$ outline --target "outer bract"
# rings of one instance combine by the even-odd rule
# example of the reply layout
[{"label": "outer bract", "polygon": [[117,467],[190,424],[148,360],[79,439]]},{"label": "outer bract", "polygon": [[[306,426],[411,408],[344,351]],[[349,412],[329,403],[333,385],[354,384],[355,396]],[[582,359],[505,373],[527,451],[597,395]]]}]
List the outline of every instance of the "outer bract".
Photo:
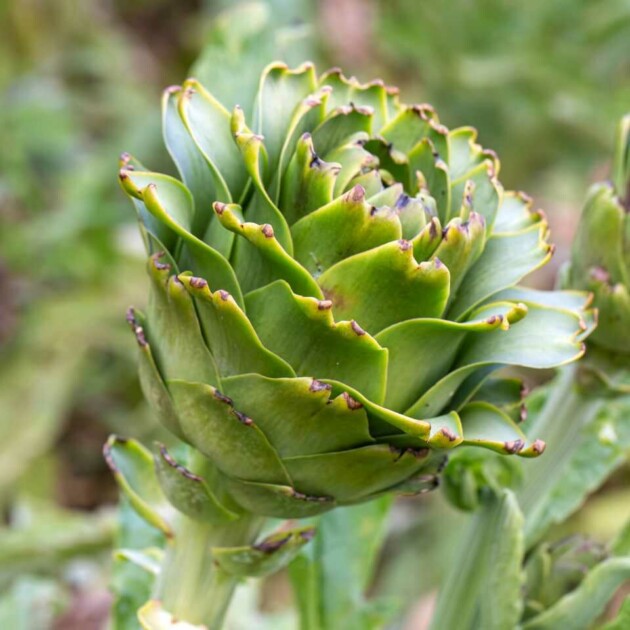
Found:
[{"label": "outer bract", "polygon": [[507,365],[546,369],[576,360],[583,353],[582,340],[590,327],[586,293],[538,292],[517,286],[522,278],[548,261],[552,252],[545,218],[524,194],[504,191],[499,181],[499,162],[495,154],[478,146],[473,128],[446,129],[430,105],[402,105],[395,90],[378,81],[363,85],[333,69],[318,77],[311,63],[292,70],[275,63],[265,70],[250,120],[239,107],[230,113],[193,78],[165,92],[163,106],[165,141],[183,181],[148,171],[127,154],[121,160],[120,182],[135,204],[149,257],[150,298],[146,316],[130,310],[129,318],[140,348],[142,386],[163,425],[200,454],[186,471],[163,450],[156,455],[159,482],[170,503],[194,519],[230,519],[242,511],[277,517],[303,517],[372,498],[388,491],[420,491],[431,488],[448,451],[460,445],[475,445],[508,455],[537,456],[545,449],[541,441],[528,442],[519,427],[521,387],[513,380],[488,379],[492,372]]}]

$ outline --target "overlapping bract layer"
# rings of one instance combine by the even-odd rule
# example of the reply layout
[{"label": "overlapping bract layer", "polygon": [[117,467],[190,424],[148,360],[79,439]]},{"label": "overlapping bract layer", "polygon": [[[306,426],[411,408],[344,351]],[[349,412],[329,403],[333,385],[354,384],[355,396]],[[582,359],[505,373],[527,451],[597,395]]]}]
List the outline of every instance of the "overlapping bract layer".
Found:
[{"label": "overlapping bract layer", "polygon": [[318,78],[311,63],[292,70],[275,63],[264,72],[250,127],[239,107],[230,113],[193,79],[166,91],[163,104],[165,141],[184,182],[148,171],[127,154],[121,160],[120,181],[136,206],[149,257],[150,299],[147,314],[129,313],[141,350],[141,377],[147,397],[167,428],[214,462],[221,486],[241,508],[268,516],[302,516],[365,500],[392,489],[429,488],[446,450],[461,444],[479,445],[506,454],[537,456],[545,446],[539,442],[528,443],[519,428],[520,389],[488,376],[503,365],[549,368],[578,359],[590,324],[585,293],[532,291],[518,286],[520,279],[550,259],[547,223],[524,194],[502,191],[497,157],[477,144],[473,128],[445,129],[429,105],[400,104],[396,91],[377,81],[363,85],[333,69]]},{"label": "overlapping bract layer", "polygon": [[609,352],[630,354],[630,115],[626,115],[622,120],[619,127],[616,152],[614,160],[612,181],[595,184],[590,191],[584,208],[573,248],[573,253],[567,281],[571,286],[592,291],[599,312],[600,324],[590,341]]}]

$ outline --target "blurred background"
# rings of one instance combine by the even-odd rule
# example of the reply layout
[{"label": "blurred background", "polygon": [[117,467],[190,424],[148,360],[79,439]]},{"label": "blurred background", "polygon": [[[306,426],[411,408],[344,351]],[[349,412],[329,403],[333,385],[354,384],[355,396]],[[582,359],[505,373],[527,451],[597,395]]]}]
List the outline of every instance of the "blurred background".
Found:
[{"label": "blurred background", "polygon": [[[310,58],[322,69],[335,64],[364,81],[377,76],[400,87],[405,101],[432,102],[446,126],[474,125],[482,143],[500,153],[504,186],[528,192],[549,216],[558,249],[553,263],[535,277],[537,285],[550,287],[567,252],[588,184],[606,176],[616,122],[630,107],[630,2],[626,0],[530,0],[526,4],[505,0],[271,0],[245,3],[211,0],[0,0],[0,503],[3,518],[0,533],[0,628],[104,629],[119,575],[109,549],[121,532],[115,525],[117,491],[101,456],[102,444],[112,431],[152,441],[157,431],[143,402],[136,377],[134,344],[123,318],[127,306],[145,302],[144,263],[131,207],[119,190],[116,177],[118,154],[129,150],[154,170],[173,172],[161,142],[159,101],[162,89],[193,74],[227,101],[250,86],[265,64],[278,58],[294,64]],[[418,628],[447,558],[444,521],[457,528],[457,521],[436,492],[431,496],[402,501],[394,513],[385,555],[372,590],[399,598],[404,627]],[[292,628],[290,589],[282,575],[244,592],[229,628]],[[619,505],[619,483],[613,479],[570,524],[607,539],[612,506]],[[121,506],[129,536],[151,536]]]}]

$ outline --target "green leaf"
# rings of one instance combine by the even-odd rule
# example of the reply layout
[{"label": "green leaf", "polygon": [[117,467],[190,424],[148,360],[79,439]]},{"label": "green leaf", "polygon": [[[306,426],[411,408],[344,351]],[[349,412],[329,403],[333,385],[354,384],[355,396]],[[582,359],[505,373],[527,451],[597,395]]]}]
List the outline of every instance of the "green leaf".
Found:
[{"label": "green leaf", "polygon": [[498,630],[517,627],[521,612],[522,599],[521,594],[523,579],[521,565],[524,553],[524,544],[522,530],[522,516],[513,494],[508,490],[504,490],[499,494],[487,492],[480,507],[472,518],[458,545],[458,551],[446,579],[439,592],[437,605],[430,627],[434,630],[453,628],[468,630],[475,628]]},{"label": "green leaf", "polygon": [[225,379],[223,383],[224,392],[234,400],[235,406],[253,420],[282,458],[338,451],[372,443],[365,410],[352,399],[342,395],[332,398],[330,388],[309,378],[271,379],[255,374],[251,374]]},{"label": "green leaf", "polygon": [[331,496],[315,496],[302,493],[289,486],[247,482],[226,478],[225,483],[232,497],[244,508],[253,513],[279,518],[307,518],[332,509],[337,505]]},{"label": "green leaf", "polygon": [[354,77],[347,79],[337,67],[324,73],[319,80],[319,85],[332,87],[332,92],[329,98],[329,107],[336,108],[353,104],[359,107],[369,107],[373,109],[373,126],[374,132],[378,132],[390,117],[389,108],[389,102],[392,98],[382,81],[376,80],[366,84],[361,84]]},{"label": "green leaf", "polygon": [[369,620],[366,593],[372,581],[376,565],[386,532],[386,526],[392,502],[392,495],[387,496],[356,506],[340,508],[317,519],[317,537],[290,566],[289,572],[296,593],[302,628],[363,630],[382,627],[387,619],[381,618]]},{"label": "green leaf", "polygon": [[[173,86],[164,91],[162,103],[162,119],[163,135],[166,146],[179,171],[181,177],[194,199],[194,216],[191,226],[191,232],[202,239],[210,223],[217,221],[212,210],[212,203],[218,199],[230,201],[229,192],[227,197],[224,183],[216,181],[213,173],[214,165],[209,164],[191,136],[178,111],[178,105],[183,89],[177,86]],[[229,255],[233,236],[222,229],[222,239],[206,241],[225,256]],[[229,140],[233,143],[231,136]]]},{"label": "green leaf", "polygon": [[490,403],[477,401],[465,405],[459,413],[463,427],[464,444],[481,446],[503,454],[513,454],[517,453],[522,456],[536,456],[541,454],[545,444],[538,441],[526,446],[526,436],[514,422],[511,418]]},{"label": "green leaf", "polygon": [[194,213],[193,199],[189,191],[177,180],[161,174],[132,171],[121,171],[121,183],[129,195],[141,199],[146,210],[159,224],[159,229],[149,222],[145,222],[146,230],[167,246],[172,255],[175,250],[175,234],[182,238],[182,248],[178,261],[179,267],[188,268],[201,277],[210,278],[216,289],[223,289],[232,293],[238,301],[242,301],[241,291],[231,266],[221,254],[195,236],[190,232]]},{"label": "green leaf", "polygon": [[494,369],[503,364],[541,369],[556,367],[577,360],[584,352],[583,344],[577,339],[581,331],[579,317],[571,312],[554,310],[545,307],[531,306],[524,319],[514,324],[507,330],[495,330],[484,335],[472,336],[460,354],[450,373],[432,387],[405,413],[413,417],[425,417],[437,414],[452,398],[458,387],[472,375],[486,367]]},{"label": "green leaf", "polygon": [[554,630],[558,628],[563,628],[567,630],[581,630],[589,626],[596,620],[619,587],[630,579],[630,558],[612,558],[601,563],[591,570],[576,589],[572,592],[565,596],[550,608],[522,625],[524,630]]},{"label": "green leaf", "polygon": [[354,178],[378,166],[378,162],[377,158],[364,149],[365,139],[362,133],[357,133],[349,139],[347,143],[339,146],[332,151],[323,156],[326,161],[339,164],[341,169],[336,178],[333,194],[334,199],[344,192],[353,187],[350,183]]},{"label": "green leaf", "polygon": [[495,157],[489,152],[483,150],[482,146],[476,143],[478,134],[476,129],[472,127],[460,127],[449,131],[450,155],[448,163],[452,179],[458,179],[465,178],[472,170],[489,157]]},{"label": "green leaf", "polygon": [[[142,327],[142,334],[150,344],[152,353],[163,380],[175,378],[188,379],[197,379],[218,386],[219,378],[214,360],[204,341],[193,301],[185,287],[179,279],[171,274],[171,265],[159,262],[159,255],[153,255],[147,263],[150,281],[148,315]],[[168,415],[168,402],[160,397],[165,410]],[[175,428],[177,424],[169,414],[169,425]]]},{"label": "green leaf", "polygon": [[380,210],[366,200],[365,191],[361,186],[356,186],[348,192],[304,217],[292,226],[291,230],[294,242],[296,259],[316,277],[336,263],[348,257],[398,239],[402,237],[402,228],[396,213],[387,208]]},{"label": "green leaf", "polygon": [[457,352],[469,334],[489,331],[508,326],[508,314],[513,307],[508,303],[491,305],[479,311],[467,322],[454,322],[438,319],[412,319],[395,324],[380,332],[376,337],[379,344],[387,349],[389,354],[387,392],[385,406],[401,411],[407,408],[429,387],[446,374],[455,360]]},{"label": "green leaf", "polygon": [[234,210],[239,207],[215,204],[215,210],[223,226],[232,231],[240,237],[235,245],[235,250],[232,257],[234,268],[245,293],[258,288],[278,279],[286,280],[295,292],[299,294],[322,298],[321,290],[309,273],[285,251],[275,236],[274,230],[270,224],[259,225],[254,223],[240,221]]},{"label": "green leaf", "polygon": [[178,100],[178,111],[187,129],[207,163],[214,186],[214,199],[207,199],[202,208],[197,208],[197,212],[205,212],[210,218],[212,202],[217,201],[229,203],[240,199],[247,183],[248,174],[243,164],[240,153],[232,136],[230,124],[231,116],[228,110],[221,104],[195,79],[187,79],[184,84]]},{"label": "green leaf", "polygon": [[149,451],[136,441],[111,436],[104,448],[104,456],[120,488],[124,492],[130,503],[139,515],[149,523],[161,531],[169,538],[173,537],[173,532],[169,522],[173,512],[157,480],[153,464],[153,459]]},{"label": "green leaf", "polygon": [[215,464],[220,471],[227,475],[250,481],[284,484],[290,485],[290,479],[274,448],[252,420],[234,408],[232,401],[214,388],[205,384],[178,380],[167,382],[185,435],[192,444]]},{"label": "green leaf", "polygon": [[[522,278],[543,265],[550,259],[552,247],[546,243],[547,224],[542,221],[529,229],[519,232],[494,235],[489,238],[483,253],[468,273],[449,309],[448,315],[449,319],[460,319],[472,308],[488,297],[519,282]],[[504,264],[508,259],[510,264]]]},{"label": "green leaf", "polygon": [[237,105],[233,112],[231,122],[231,129],[238,148],[241,153],[243,161],[255,188],[254,193],[246,209],[247,218],[258,223],[270,223],[277,234],[278,241],[287,252],[292,253],[292,244],[287,221],[270,196],[263,181],[265,167],[268,163],[268,158],[262,136],[253,133],[246,127],[243,110]]},{"label": "green leaf", "polygon": [[298,141],[295,152],[287,168],[286,176],[279,202],[279,206],[290,225],[304,216],[332,201],[337,176],[341,168],[340,164],[323,161],[315,151],[310,134],[304,133]]},{"label": "green leaf", "polygon": [[485,243],[485,222],[483,217],[479,214],[472,212],[466,221],[456,218],[450,221],[446,226],[440,243],[432,256],[440,260],[449,269],[450,277],[450,288],[451,296],[455,296],[458,289],[470,269],[479,258],[483,251]]},{"label": "green leaf", "polygon": [[592,296],[585,291],[574,291],[570,290],[554,291],[547,291],[532,289],[528,287],[523,287],[518,286],[506,289],[492,296],[492,301],[501,301],[503,300],[523,303],[527,305],[531,304],[553,308],[568,310],[581,315],[592,302]]},{"label": "green leaf", "polygon": [[269,163],[271,174],[275,172],[280,156],[283,144],[290,126],[296,103],[300,103],[305,98],[317,90],[317,82],[314,65],[306,62],[292,71],[283,63],[272,63],[264,70],[261,79],[254,115],[254,127],[256,132],[264,136],[269,158]]},{"label": "green leaf", "polygon": [[178,463],[168,452],[164,445],[159,445],[154,457],[157,477],[164,493],[172,505],[192,519],[212,523],[223,523],[234,519],[239,516],[221,504],[204,479]]},{"label": "green leaf", "polygon": [[385,140],[393,145],[394,149],[403,153],[407,153],[421,140],[429,135],[432,128],[434,113],[433,109],[427,105],[419,105],[415,106],[407,106],[399,111],[395,117],[391,120],[380,130],[380,134]]},{"label": "green leaf", "polygon": [[626,397],[606,400],[582,395],[575,380],[575,371],[571,366],[563,371],[548,392],[545,404],[539,412],[528,419],[528,434],[539,436],[547,442],[549,459],[543,458],[539,465],[526,468],[525,482],[519,493],[519,499],[526,517],[526,532],[528,544],[535,542],[554,524],[563,522],[583,504],[587,497],[599,487],[627,458],[627,452],[630,447],[630,403]]},{"label": "green leaf", "polygon": [[315,527],[303,527],[298,529],[280,531],[251,546],[214,548],[212,550],[213,558],[222,570],[231,575],[242,577],[261,577],[272,574],[287,566],[307,543],[309,543],[315,534]]},{"label": "green leaf", "polygon": [[[139,378],[142,391],[152,411],[162,425],[179,438],[183,440],[183,434],[169,394],[153,357],[151,348],[146,339],[144,327],[144,321],[131,307],[127,314],[127,319],[137,340],[139,361]],[[159,324],[157,330],[159,331]]]},{"label": "green leaf", "polygon": [[[267,376],[294,376],[293,370],[283,359],[266,349],[261,342],[248,318],[228,293],[223,291],[210,292],[206,280],[181,274],[178,278],[195,300],[203,334],[222,378],[238,374],[254,372]],[[189,379],[195,379],[194,374]]]},{"label": "green leaf", "polygon": [[124,494],[117,509],[117,539],[114,546],[119,549],[114,553],[110,586],[114,596],[114,602],[112,608],[112,623],[115,630],[138,630],[138,610],[150,597],[156,578],[155,570],[159,568],[158,564],[163,553],[162,547],[164,543],[164,537],[144,521],[130,505]]},{"label": "green leaf", "polygon": [[312,139],[314,148],[319,155],[326,156],[333,150],[349,141],[355,134],[359,133],[366,139],[372,135],[372,127],[373,109],[359,106],[353,102],[342,106],[336,107],[329,112],[326,117],[312,132]]},{"label": "green leaf", "polygon": [[492,232],[494,223],[500,206],[503,192],[502,188],[496,177],[493,164],[490,160],[486,160],[464,177],[457,180],[452,178],[451,185],[451,216],[458,212],[461,201],[465,196],[468,189],[472,187],[473,205],[477,213],[484,217],[487,234]]},{"label": "green leaf", "polygon": [[623,234],[626,215],[624,208],[619,202],[611,183],[602,183],[592,187],[580,219],[579,229],[573,244],[573,251],[571,273],[573,284],[582,287],[594,268],[600,268],[608,274],[612,283],[620,283],[630,287],[630,271],[625,267]]},{"label": "green leaf", "polygon": [[494,234],[519,232],[537,223],[545,217],[541,211],[534,212],[532,209],[532,199],[522,192],[509,191],[505,191],[496,218],[493,228]]},{"label": "green leaf", "polygon": [[400,452],[384,444],[367,446],[339,452],[292,457],[285,457],[283,461],[298,490],[307,494],[320,495],[331,495],[340,503],[352,502],[401,482],[422,469],[426,464],[429,453],[428,449],[417,451],[404,450]]},{"label": "green leaf", "polygon": [[355,319],[363,329],[374,334],[388,326],[404,320],[422,317],[440,317],[449,295],[449,270],[437,260],[419,263],[415,262],[412,244],[407,241],[396,241],[350,257],[329,268],[318,280],[326,297],[332,301],[335,316],[340,319]]},{"label": "green leaf", "polygon": [[[298,375],[320,378],[324,376],[338,380],[359,390],[367,397],[380,404],[384,396],[388,361],[386,351],[354,322],[334,322],[330,302],[295,295],[285,281],[277,281],[247,295],[246,300],[248,316],[265,346],[289,362]],[[251,370],[262,374],[262,370]]]}]

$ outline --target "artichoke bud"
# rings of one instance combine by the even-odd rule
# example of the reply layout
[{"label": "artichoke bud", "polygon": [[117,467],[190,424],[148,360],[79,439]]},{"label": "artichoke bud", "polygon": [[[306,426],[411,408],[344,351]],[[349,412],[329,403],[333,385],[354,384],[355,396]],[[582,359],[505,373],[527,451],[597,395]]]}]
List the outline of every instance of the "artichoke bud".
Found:
[{"label": "artichoke bud", "polygon": [[598,310],[599,325],[591,339],[592,345],[609,353],[630,354],[630,125],[630,115],[625,115],[619,126],[616,150],[612,170],[612,181],[595,184],[589,192],[582,214],[573,248],[573,252],[569,270],[564,283],[573,288],[591,291],[594,296],[594,305]]},{"label": "artichoke bud", "polygon": [[[265,69],[250,120],[238,106],[231,113],[195,79],[166,90],[163,101],[164,139],[182,180],[149,171],[128,154],[121,158],[120,182],[136,209],[149,258],[150,295],[146,317],[135,311],[129,317],[139,346],[141,384],[160,422],[186,444],[193,455],[180,461],[160,449],[155,456],[160,497],[191,518],[228,520],[243,512],[289,518],[315,515],[335,507],[366,501],[387,492],[423,492],[435,487],[447,454],[463,445],[491,456],[469,462],[455,458],[446,477],[456,502],[471,508],[482,483],[508,483],[514,473],[499,455],[538,456],[544,448],[539,441],[529,442],[519,427],[522,403],[496,394],[512,390],[510,384],[488,385],[491,372],[506,364],[544,370],[581,357],[587,299],[581,293],[541,292],[519,286],[521,279],[550,259],[547,222],[525,195],[501,188],[498,157],[478,144],[473,128],[447,129],[429,105],[403,105],[396,90],[376,81],[364,85],[334,69],[318,77],[311,63],[292,70],[277,62]],[[117,445],[119,457],[137,455]]]},{"label": "artichoke bud", "polygon": [[605,546],[582,536],[577,535],[551,543],[543,543],[530,552],[525,564],[525,601],[524,620],[541,613],[566,595],[577,588],[592,569],[609,556]]}]

